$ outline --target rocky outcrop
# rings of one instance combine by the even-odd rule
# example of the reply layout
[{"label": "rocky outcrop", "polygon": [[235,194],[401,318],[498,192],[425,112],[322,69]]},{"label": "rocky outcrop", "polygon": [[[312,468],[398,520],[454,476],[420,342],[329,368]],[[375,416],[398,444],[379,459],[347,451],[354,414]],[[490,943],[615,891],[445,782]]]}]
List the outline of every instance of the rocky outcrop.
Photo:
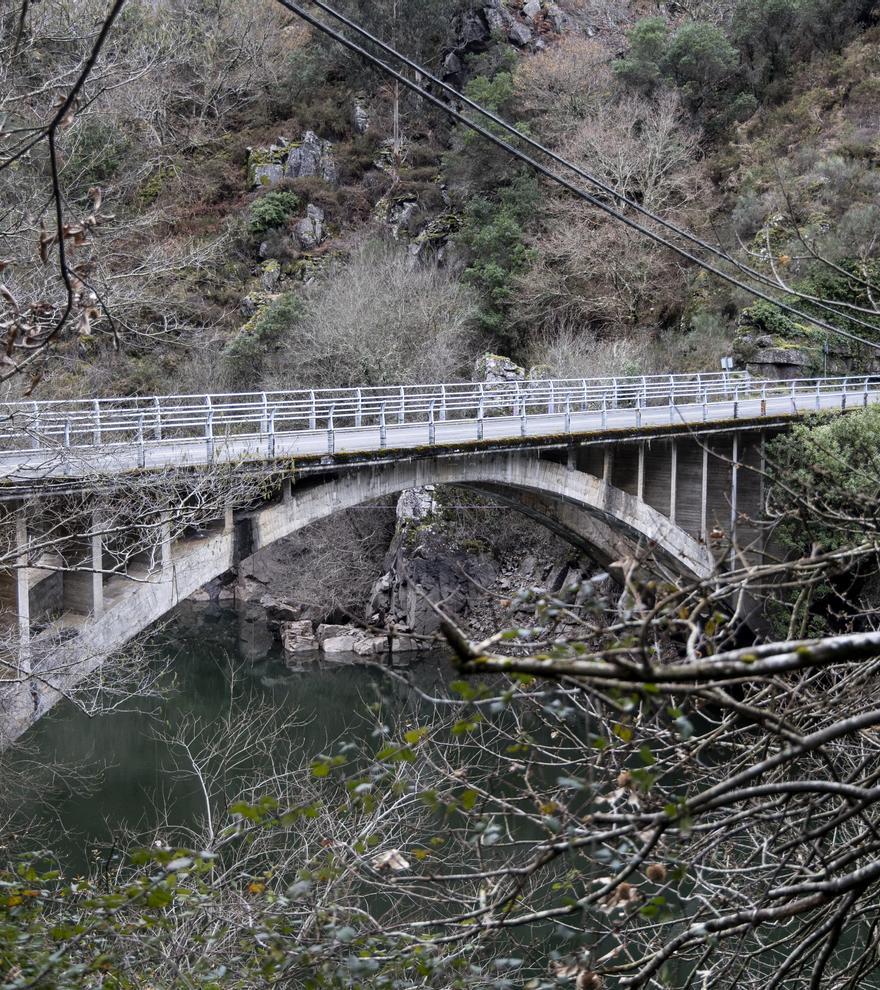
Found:
[{"label": "rocky outcrop", "polygon": [[375,627],[392,628],[399,632],[429,636],[439,629],[440,617],[432,606],[441,604],[444,611],[459,617],[467,616],[471,603],[480,597],[479,587],[493,583],[498,570],[491,555],[481,545],[461,546],[451,541],[438,517],[433,488],[427,487],[403,492],[397,507],[398,527],[385,561],[385,572],[374,585],[369,608],[369,622]]},{"label": "rocky outcrop", "polygon": [[410,637],[395,635],[378,635],[351,624],[321,624],[317,626],[310,620],[299,620],[281,623],[281,643],[290,663],[298,664],[304,654],[322,654],[326,657],[338,661],[355,662],[356,657],[376,657],[381,655],[406,653],[419,649],[416,641]]},{"label": "rocky outcrop", "polygon": [[365,101],[361,98],[357,98],[354,102],[352,113],[352,122],[355,132],[361,135],[366,134],[369,129],[371,120],[370,111]]},{"label": "rocky outcrop", "polygon": [[307,130],[299,143],[292,143],[282,136],[268,148],[249,148],[248,170],[254,188],[270,188],[277,185],[285,178],[319,177],[332,186],[338,182],[338,172],[331,142],[320,139],[312,130]]},{"label": "rocky outcrop", "polygon": [[285,652],[290,654],[307,653],[317,651],[320,645],[316,636],[314,624],[309,620],[298,620],[283,623],[281,628],[282,636],[282,642]]},{"label": "rocky outcrop", "polygon": [[755,377],[782,380],[827,375],[835,376],[839,375],[877,373],[880,369],[880,359],[871,354],[865,354],[859,346],[840,336],[826,333],[820,329],[798,322],[767,304],[759,302],[742,311],[734,340],[733,353],[739,367],[744,368]]},{"label": "rocky outcrop", "polygon": [[305,251],[311,251],[318,247],[323,241],[325,236],[324,229],[325,214],[321,208],[313,204],[309,204],[305,216],[296,223],[294,230],[301,249]]},{"label": "rocky outcrop", "polygon": [[508,382],[524,381],[526,376],[525,369],[518,365],[508,357],[490,353],[485,353],[477,361],[475,365],[475,380],[490,384]]},{"label": "rocky outcrop", "polygon": [[312,177],[320,177],[333,186],[337,181],[338,174],[331,142],[320,139],[313,131],[306,131],[300,143],[290,147],[285,167],[285,176],[289,178]]},{"label": "rocky outcrop", "polygon": [[280,285],[281,277],[281,267],[279,262],[275,259],[269,259],[262,262],[259,269],[260,274],[259,276],[260,286],[263,291],[270,294],[277,293]]},{"label": "rocky outcrop", "polygon": [[445,55],[442,64],[443,76],[448,79],[454,79],[462,74],[467,55],[485,51],[494,36],[500,36],[518,48],[537,52],[546,47],[548,37],[581,27],[589,34],[595,33],[590,25],[582,24],[559,4],[550,0],[525,0],[521,3],[513,3],[508,0],[489,0],[489,2],[463,11],[458,17],[455,27],[456,47]]}]

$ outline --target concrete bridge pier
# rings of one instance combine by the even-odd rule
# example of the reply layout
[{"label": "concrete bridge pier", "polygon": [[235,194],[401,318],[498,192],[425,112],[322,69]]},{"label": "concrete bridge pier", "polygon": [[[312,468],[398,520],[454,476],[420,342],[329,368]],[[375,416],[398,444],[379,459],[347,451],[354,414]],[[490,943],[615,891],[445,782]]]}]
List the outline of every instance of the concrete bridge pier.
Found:
[{"label": "concrete bridge pier", "polygon": [[102,532],[102,516],[98,510],[93,510],[91,520],[91,532],[84,536],[72,536],[67,558],[68,565],[62,576],[62,610],[84,615],[99,616],[104,612],[104,538]]}]

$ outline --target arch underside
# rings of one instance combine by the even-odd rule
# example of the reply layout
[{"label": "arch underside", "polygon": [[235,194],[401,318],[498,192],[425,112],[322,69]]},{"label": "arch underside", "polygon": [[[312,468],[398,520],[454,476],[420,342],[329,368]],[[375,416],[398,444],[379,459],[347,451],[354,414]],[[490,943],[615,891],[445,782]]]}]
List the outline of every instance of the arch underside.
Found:
[{"label": "arch underside", "polygon": [[[114,575],[115,588],[105,590],[105,599],[113,603],[101,614],[39,635],[30,640],[34,666],[42,675],[38,708],[46,710],[67,690],[204,585],[271,544],[339,511],[408,489],[433,485],[451,485],[488,493],[546,526],[604,566],[623,557],[653,553],[658,564],[680,574],[702,577],[712,572],[714,562],[705,547],[644,502],[592,476],[534,456],[511,453],[411,460],[361,469],[296,486],[289,497],[237,516],[233,530],[214,533],[206,538],[181,540],[172,547],[171,565],[138,582]],[[32,694],[21,699],[21,732],[43,712],[33,713]]]},{"label": "arch underside", "polygon": [[476,493],[489,496],[540,524],[567,542],[603,568],[629,557],[635,557],[646,562],[647,566],[675,575],[695,576],[695,572],[681,563],[652,539],[605,519],[597,512],[552,496],[487,484],[471,484],[460,486]]},{"label": "arch underside", "polygon": [[295,491],[291,500],[255,513],[250,538],[255,552],[325,516],[402,490],[430,485],[450,485],[487,493],[546,526],[603,565],[627,556],[654,553],[659,564],[681,575],[704,577],[713,571],[713,561],[706,548],[646,503],[583,472],[570,470],[557,463],[519,455],[493,455],[482,458],[442,459],[409,462],[354,473]]}]

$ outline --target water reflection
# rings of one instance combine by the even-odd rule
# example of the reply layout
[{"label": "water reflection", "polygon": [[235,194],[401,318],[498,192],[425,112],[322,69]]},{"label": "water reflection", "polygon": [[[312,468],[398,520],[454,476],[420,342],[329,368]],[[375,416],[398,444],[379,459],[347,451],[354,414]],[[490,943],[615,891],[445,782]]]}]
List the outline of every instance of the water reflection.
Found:
[{"label": "water reflection", "polygon": [[[112,847],[126,829],[148,834],[167,817],[176,827],[196,824],[203,807],[195,780],[175,773],[175,758],[162,737],[190,718],[215,723],[232,710],[243,718],[252,702],[263,702],[296,712],[303,757],[316,755],[341,736],[363,738],[373,730],[365,707],[379,698],[397,708],[415,704],[411,691],[371,668],[306,656],[298,657],[296,670],[286,667],[278,644],[269,644],[258,661],[244,658],[253,655],[248,625],[234,609],[207,605],[185,605],[155,640],[160,653],[171,659],[165,697],[134,699],[123,710],[91,719],[68,703],[60,705],[28,733],[29,756],[47,769],[56,765],[66,768],[53,776],[39,803],[31,798],[23,812],[50,818],[55,833],[59,824],[66,833],[62,840],[53,837],[52,845],[70,868],[83,868],[87,856]],[[410,674],[422,689],[433,692],[448,679],[448,666],[444,652],[415,659]]]}]

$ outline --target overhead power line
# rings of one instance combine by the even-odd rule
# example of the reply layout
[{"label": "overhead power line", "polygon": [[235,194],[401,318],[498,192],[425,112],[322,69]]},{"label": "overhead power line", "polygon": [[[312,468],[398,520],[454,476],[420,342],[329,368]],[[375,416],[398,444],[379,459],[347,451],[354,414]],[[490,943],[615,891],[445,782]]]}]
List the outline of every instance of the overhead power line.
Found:
[{"label": "overhead power line", "polygon": [[[386,53],[397,59],[429,82],[447,93],[455,100],[479,113],[524,143],[565,168],[570,170],[597,188],[669,231],[731,264],[740,271],[773,288],[781,287],[778,282],[734,257],[720,245],[716,245],[657,214],[577,164],[567,159],[519,129],[509,121],[478,103],[450,85],[369,31],[322,0],[307,0],[310,4],[351,29]],[[835,317],[842,317],[857,325],[873,330],[875,325],[841,312],[840,308],[863,312],[851,304],[828,301],[801,293],[795,294]]]},{"label": "overhead power line", "polygon": [[[805,312],[733,276],[617,210],[525,153],[447,103],[311,13],[294,0],[277,0],[281,5],[313,27],[380,70],[455,120],[615,220],[753,297],[769,303],[783,312],[831,333],[880,351],[880,344],[835,326]],[[633,206],[642,214],[726,260],[731,260],[727,254],[673,225],[618,193],[611,187],[522,134],[509,123],[434,77],[430,72],[404,56],[320,0],[307,0],[411,68],[504,129],[600,187],[615,198]]]}]

